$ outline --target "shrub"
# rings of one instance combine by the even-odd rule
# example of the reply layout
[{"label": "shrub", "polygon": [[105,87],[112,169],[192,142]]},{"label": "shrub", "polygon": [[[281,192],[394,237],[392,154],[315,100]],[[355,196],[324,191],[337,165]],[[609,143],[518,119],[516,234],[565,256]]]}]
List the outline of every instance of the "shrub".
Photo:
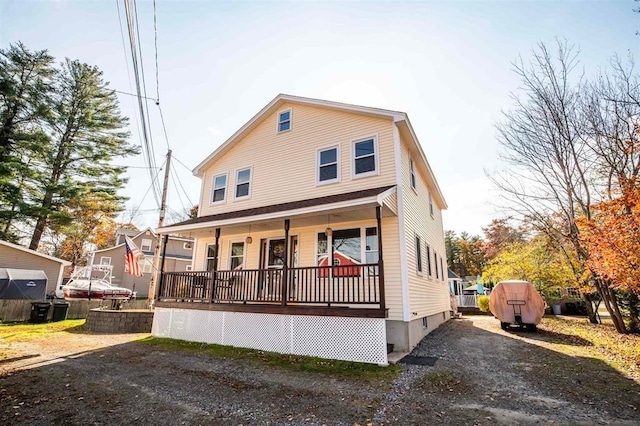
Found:
[{"label": "shrub", "polygon": [[489,306],[489,297],[485,295],[480,295],[482,296],[479,296],[477,301],[479,309],[483,312],[487,313],[490,311]]}]

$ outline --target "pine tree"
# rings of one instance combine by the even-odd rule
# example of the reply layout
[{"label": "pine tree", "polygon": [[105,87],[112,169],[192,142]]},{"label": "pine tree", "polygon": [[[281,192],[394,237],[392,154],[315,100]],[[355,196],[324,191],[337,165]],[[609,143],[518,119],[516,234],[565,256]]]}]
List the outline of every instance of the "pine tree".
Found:
[{"label": "pine tree", "polygon": [[48,139],[41,129],[41,123],[48,113],[47,98],[51,88],[51,78],[53,74],[53,59],[46,50],[34,52],[30,51],[20,42],[4,50],[0,48],[0,239],[15,241],[18,237],[14,223],[23,223],[30,214],[29,198],[27,188],[35,173],[32,162],[32,154],[48,144]]},{"label": "pine tree", "polygon": [[96,204],[95,211],[113,216],[121,209],[124,199],[116,193],[127,182],[123,175],[125,168],[111,164],[114,158],[138,153],[137,149],[127,142],[128,132],[124,131],[128,120],[120,114],[115,94],[102,79],[102,72],[95,67],[68,58],[54,76],[54,89],[50,101],[51,112],[46,121],[46,131],[51,137],[51,142],[38,156],[39,168],[38,205],[32,216],[35,221],[35,225],[29,248],[36,250],[46,228],[61,229],[77,218],[77,199],[89,199]]}]

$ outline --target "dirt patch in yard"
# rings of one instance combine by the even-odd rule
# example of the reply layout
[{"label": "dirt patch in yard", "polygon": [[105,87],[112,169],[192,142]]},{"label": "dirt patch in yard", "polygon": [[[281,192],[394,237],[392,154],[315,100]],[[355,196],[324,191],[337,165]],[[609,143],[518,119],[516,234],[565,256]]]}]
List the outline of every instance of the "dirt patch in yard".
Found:
[{"label": "dirt patch in yard", "polygon": [[[148,335],[99,335],[83,333],[81,329],[33,337],[25,341],[0,339],[0,424],[245,424],[353,425],[358,424],[446,424],[527,424],[546,423],[569,424],[639,424],[640,384],[629,375],[587,355],[594,347],[590,340],[563,336],[560,328],[542,326],[539,334],[502,331],[497,320],[490,317],[473,317],[447,323],[431,334],[416,349],[413,355],[438,357],[435,367],[404,365],[399,376],[359,377],[293,370],[269,365],[260,360],[222,358],[139,341]],[[557,350],[554,345],[569,345],[577,352],[571,356]]]}]

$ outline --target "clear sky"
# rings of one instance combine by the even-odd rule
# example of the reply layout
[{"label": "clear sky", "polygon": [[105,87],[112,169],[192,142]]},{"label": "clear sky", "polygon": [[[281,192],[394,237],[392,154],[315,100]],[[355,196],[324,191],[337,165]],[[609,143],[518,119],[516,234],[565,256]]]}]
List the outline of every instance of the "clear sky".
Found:
[{"label": "clear sky", "polygon": [[[640,5],[630,0],[608,1],[384,2],[230,2],[157,1],[159,81],[160,100],[168,133],[169,143],[177,160],[169,192],[169,208],[179,211],[198,201],[201,182],[189,171],[279,93],[319,98],[407,112],[450,208],[444,214],[444,228],[476,234],[499,214],[491,201],[497,197],[483,171],[499,167],[495,123],[511,104],[510,93],[518,90],[519,83],[510,65],[519,54],[526,58],[538,42],[553,43],[556,37],[565,38],[581,49],[581,65],[588,74],[606,66],[614,53],[638,56],[640,15],[632,11]],[[122,1],[0,1],[0,48],[21,40],[31,50],[48,49],[60,62],[65,56],[99,66],[113,89],[134,92],[130,54],[124,50],[120,22],[126,30]],[[154,197],[145,194],[151,180],[144,168],[129,168],[130,181],[124,193],[129,198],[126,215],[139,208],[134,222],[139,226],[156,226],[158,213]],[[138,1],[138,15],[148,97],[156,97],[152,1]],[[162,164],[167,150],[157,108],[149,103],[150,117],[157,164]],[[122,112],[131,118],[132,143],[140,144],[135,98],[120,94]],[[145,166],[141,156],[119,162],[136,167]]]}]

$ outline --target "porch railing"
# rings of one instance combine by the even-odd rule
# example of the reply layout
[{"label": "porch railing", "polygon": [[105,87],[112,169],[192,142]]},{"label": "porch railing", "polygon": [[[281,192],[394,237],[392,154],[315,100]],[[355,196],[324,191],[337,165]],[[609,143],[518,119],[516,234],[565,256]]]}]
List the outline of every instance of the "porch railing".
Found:
[{"label": "porch railing", "polygon": [[479,297],[475,294],[466,294],[464,295],[458,295],[456,296],[457,300],[457,306],[462,307],[478,307],[477,301],[477,297]]},{"label": "porch railing", "polygon": [[160,301],[174,300],[179,301],[282,304],[358,305],[377,305],[381,308],[379,264],[372,264],[335,266],[295,267],[285,269],[255,269],[214,271],[167,272],[163,274],[158,296]]}]

